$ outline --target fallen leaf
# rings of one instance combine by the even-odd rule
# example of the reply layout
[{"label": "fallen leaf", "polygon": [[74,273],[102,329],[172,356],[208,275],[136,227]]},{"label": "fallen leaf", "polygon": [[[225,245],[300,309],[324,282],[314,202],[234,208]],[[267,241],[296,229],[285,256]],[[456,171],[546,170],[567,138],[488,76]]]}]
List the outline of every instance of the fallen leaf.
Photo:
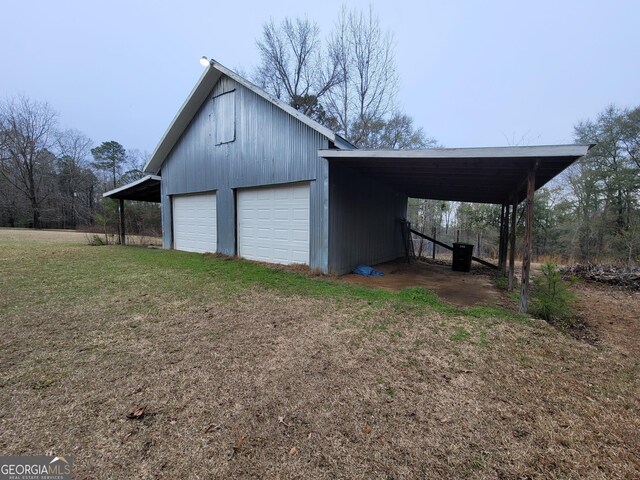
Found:
[{"label": "fallen leaf", "polygon": [[290,456],[295,456],[297,454],[298,450],[296,447],[292,447],[289,453]]},{"label": "fallen leaf", "polygon": [[232,459],[239,450],[245,440],[245,436],[240,436],[237,440],[235,445],[233,447],[228,458]]},{"label": "fallen leaf", "polygon": [[240,436],[237,440],[235,446],[233,447],[234,451],[238,451],[244,442],[246,437],[244,436]]},{"label": "fallen leaf", "polygon": [[371,433],[372,429],[372,427],[368,425],[365,425],[362,430],[363,433],[367,434]]},{"label": "fallen leaf", "polygon": [[130,419],[140,419],[144,416],[145,412],[145,406],[136,406],[132,411],[127,414],[127,418]]},{"label": "fallen leaf", "polygon": [[122,442],[124,442],[133,435],[133,432],[130,432],[126,434],[122,437]]},{"label": "fallen leaf", "polygon": [[451,420],[448,418],[443,418],[439,421],[442,423],[447,423]]}]

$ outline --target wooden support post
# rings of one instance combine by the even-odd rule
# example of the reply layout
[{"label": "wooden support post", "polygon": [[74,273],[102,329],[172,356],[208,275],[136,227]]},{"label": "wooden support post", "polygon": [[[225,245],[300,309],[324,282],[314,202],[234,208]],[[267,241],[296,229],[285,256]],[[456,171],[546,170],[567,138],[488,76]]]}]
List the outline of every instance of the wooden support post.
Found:
[{"label": "wooden support post", "polygon": [[533,209],[533,205],[535,186],[535,175],[537,166],[537,162],[531,166],[528,173],[527,188],[527,194],[525,208],[525,232],[523,244],[523,254],[522,271],[521,290],[519,312],[526,313],[528,308],[529,290],[529,281],[531,261],[532,237]]},{"label": "wooden support post", "polygon": [[514,196],[512,203],[510,223],[509,242],[509,266],[508,285],[509,291],[513,290],[514,279],[515,269],[515,259],[516,237],[516,226],[517,200],[517,196]]},{"label": "wooden support post", "polygon": [[501,237],[501,260],[500,264],[501,268],[500,270],[502,275],[506,277],[507,269],[507,254],[508,250],[509,230],[509,222],[510,206],[511,205],[507,204],[503,206],[504,208],[504,215],[502,220],[503,226],[503,231]]},{"label": "wooden support post", "polygon": [[504,238],[504,211],[505,207],[504,204],[501,207],[500,221],[499,232],[499,242],[498,261],[498,265],[501,272],[503,268],[503,260]]},{"label": "wooden support post", "polygon": [[512,206],[508,203],[506,207],[505,218],[505,243],[503,255],[504,255],[504,273],[506,277],[508,261],[509,241],[511,229],[510,221],[511,215]]},{"label": "wooden support post", "polygon": [[125,245],[125,218],[124,205],[124,201],[123,199],[119,199],[119,206],[120,228],[120,243],[121,245]]}]

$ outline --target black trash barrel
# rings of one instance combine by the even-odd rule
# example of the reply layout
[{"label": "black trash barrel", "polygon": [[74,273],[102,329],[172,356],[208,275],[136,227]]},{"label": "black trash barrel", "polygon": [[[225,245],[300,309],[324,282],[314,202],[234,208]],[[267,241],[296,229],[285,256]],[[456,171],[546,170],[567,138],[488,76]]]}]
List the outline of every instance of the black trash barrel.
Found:
[{"label": "black trash barrel", "polygon": [[472,257],[474,245],[466,243],[453,243],[453,250],[452,271],[470,272],[471,268]]}]

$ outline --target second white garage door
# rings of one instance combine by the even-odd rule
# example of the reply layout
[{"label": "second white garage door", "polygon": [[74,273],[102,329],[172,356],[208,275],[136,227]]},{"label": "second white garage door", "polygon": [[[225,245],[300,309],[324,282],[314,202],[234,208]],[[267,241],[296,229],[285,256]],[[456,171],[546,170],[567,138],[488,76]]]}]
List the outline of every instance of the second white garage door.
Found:
[{"label": "second white garage door", "polygon": [[192,252],[216,252],[217,242],[216,199],[215,193],[204,193],[191,195],[178,195],[173,197],[173,223],[174,249]]},{"label": "second white garage door", "polygon": [[309,264],[309,183],[299,184],[238,190],[237,198],[238,254],[245,258],[272,263],[289,264],[296,263]]}]

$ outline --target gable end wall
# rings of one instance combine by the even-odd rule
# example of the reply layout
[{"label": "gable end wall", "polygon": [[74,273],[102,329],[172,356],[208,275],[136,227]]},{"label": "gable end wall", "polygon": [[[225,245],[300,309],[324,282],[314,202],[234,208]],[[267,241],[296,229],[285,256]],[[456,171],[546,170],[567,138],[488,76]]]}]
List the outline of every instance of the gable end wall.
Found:
[{"label": "gable end wall", "polygon": [[[328,161],[318,157],[318,150],[329,148],[328,139],[271,103],[226,76],[222,76],[169,155],[162,166],[162,200],[163,244],[164,248],[172,248],[171,195],[209,191],[215,191],[217,195],[218,241],[218,252],[231,255],[236,254],[235,189],[247,187],[310,181],[310,266],[326,272],[328,267]],[[235,141],[215,146],[214,110],[212,97],[235,89]]]}]

